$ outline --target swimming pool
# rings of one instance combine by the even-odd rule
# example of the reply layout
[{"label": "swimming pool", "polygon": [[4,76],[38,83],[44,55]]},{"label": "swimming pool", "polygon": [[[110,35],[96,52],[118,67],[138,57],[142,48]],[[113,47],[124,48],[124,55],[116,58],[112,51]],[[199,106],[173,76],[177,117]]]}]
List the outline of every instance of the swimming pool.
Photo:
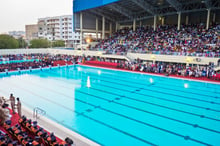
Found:
[{"label": "swimming pool", "polygon": [[42,108],[47,112],[47,117],[84,136],[102,145],[109,146],[145,146],[149,145],[172,146],[188,146],[207,145],[220,146],[220,84],[215,84],[155,76],[96,68],[77,65],[78,66],[56,68],[40,70],[26,71],[22,71],[19,75],[17,72],[9,73],[9,75],[1,74],[0,83],[0,95],[8,95],[12,92],[16,97],[20,97],[23,104],[32,109],[36,107]]},{"label": "swimming pool", "polygon": [[38,62],[41,60],[37,59],[28,59],[26,60],[12,60],[0,61],[0,64],[4,64],[13,63],[19,63],[28,62],[32,62],[37,61]]}]

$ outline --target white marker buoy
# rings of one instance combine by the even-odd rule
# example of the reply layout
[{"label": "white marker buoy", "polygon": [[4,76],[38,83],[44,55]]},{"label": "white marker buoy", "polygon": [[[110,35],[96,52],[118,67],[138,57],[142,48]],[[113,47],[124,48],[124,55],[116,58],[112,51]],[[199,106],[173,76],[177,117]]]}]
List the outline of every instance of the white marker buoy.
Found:
[{"label": "white marker buoy", "polygon": [[152,84],[154,82],[152,78],[150,78],[150,83]]},{"label": "white marker buoy", "polygon": [[101,73],[101,71],[99,69],[98,72],[99,76]]},{"label": "white marker buoy", "polygon": [[90,78],[88,75],[87,80],[87,87],[90,88],[91,87]]},{"label": "white marker buoy", "polygon": [[184,88],[188,88],[188,84],[186,82],[184,85]]}]

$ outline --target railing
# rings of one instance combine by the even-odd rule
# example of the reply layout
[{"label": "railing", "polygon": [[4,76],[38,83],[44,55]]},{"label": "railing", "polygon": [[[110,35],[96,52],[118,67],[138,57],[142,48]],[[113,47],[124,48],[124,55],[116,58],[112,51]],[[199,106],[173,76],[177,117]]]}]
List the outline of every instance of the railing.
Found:
[{"label": "railing", "polygon": [[35,120],[39,119],[39,115],[43,115],[41,116],[46,115],[46,111],[38,107],[35,107],[33,110],[33,118],[37,119]]},{"label": "railing", "polygon": [[128,61],[133,62],[135,61],[135,58],[129,54],[126,54],[125,56]]}]

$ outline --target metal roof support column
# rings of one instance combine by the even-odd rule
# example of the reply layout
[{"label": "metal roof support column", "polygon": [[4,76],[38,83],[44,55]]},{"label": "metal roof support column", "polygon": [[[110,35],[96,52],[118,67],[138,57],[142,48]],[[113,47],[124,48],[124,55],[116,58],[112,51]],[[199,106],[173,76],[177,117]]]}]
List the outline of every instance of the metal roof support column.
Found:
[{"label": "metal roof support column", "polygon": [[181,20],[181,12],[178,12],[178,25],[177,30],[180,30]]},{"label": "metal roof support column", "polygon": [[139,24],[140,27],[142,27],[142,21],[140,21]]},{"label": "metal roof support column", "polygon": [[189,16],[187,14],[185,24],[188,25],[189,23]]},{"label": "metal roof support column", "polygon": [[210,16],[211,9],[208,9],[207,16],[207,20],[206,27],[207,31],[209,28]]},{"label": "metal roof support column", "polygon": [[165,17],[162,17],[161,19],[162,23],[161,21],[162,27],[164,25]]},{"label": "metal roof support column", "polygon": [[133,19],[133,31],[136,31],[136,19]]},{"label": "metal roof support column", "polygon": [[83,47],[82,49],[83,36],[83,14],[84,13],[80,12],[80,46],[82,51]]},{"label": "metal roof support column", "polygon": [[119,23],[117,21],[116,24],[116,33],[120,28]]},{"label": "metal roof support column", "polygon": [[96,16],[96,40],[98,40],[98,18]]},{"label": "metal roof support column", "polygon": [[109,28],[110,36],[112,36],[112,22],[109,23]]},{"label": "metal roof support column", "polygon": [[156,27],[157,23],[156,25],[157,21],[157,15],[154,15],[154,23],[153,28],[155,32],[156,29]]},{"label": "metal roof support column", "polygon": [[106,17],[102,16],[102,39],[106,38],[105,37],[105,18]]},{"label": "metal roof support column", "polygon": [[215,24],[216,18],[216,13],[213,13],[213,21]]}]

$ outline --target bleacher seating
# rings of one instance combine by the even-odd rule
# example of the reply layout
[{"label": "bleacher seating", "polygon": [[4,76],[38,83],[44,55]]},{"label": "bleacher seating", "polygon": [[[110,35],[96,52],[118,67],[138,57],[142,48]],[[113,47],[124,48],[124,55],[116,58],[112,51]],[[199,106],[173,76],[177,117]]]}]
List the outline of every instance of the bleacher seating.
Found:
[{"label": "bleacher seating", "polygon": [[196,25],[182,25],[180,30],[178,31],[176,26],[164,25],[166,26],[158,26],[156,32],[150,27],[145,27],[147,28],[141,27],[137,28],[136,31],[126,28],[120,30],[114,34],[109,38],[105,40],[101,40],[99,44],[94,47],[90,48],[90,50],[97,50],[106,51],[107,54],[115,54],[122,55],[128,52],[141,53],[159,54],[174,55],[193,56],[216,57],[220,57],[220,44],[219,37],[217,33],[220,29],[220,25],[216,25],[211,27],[207,30],[205,29],[205,25],[201,24]]}]

